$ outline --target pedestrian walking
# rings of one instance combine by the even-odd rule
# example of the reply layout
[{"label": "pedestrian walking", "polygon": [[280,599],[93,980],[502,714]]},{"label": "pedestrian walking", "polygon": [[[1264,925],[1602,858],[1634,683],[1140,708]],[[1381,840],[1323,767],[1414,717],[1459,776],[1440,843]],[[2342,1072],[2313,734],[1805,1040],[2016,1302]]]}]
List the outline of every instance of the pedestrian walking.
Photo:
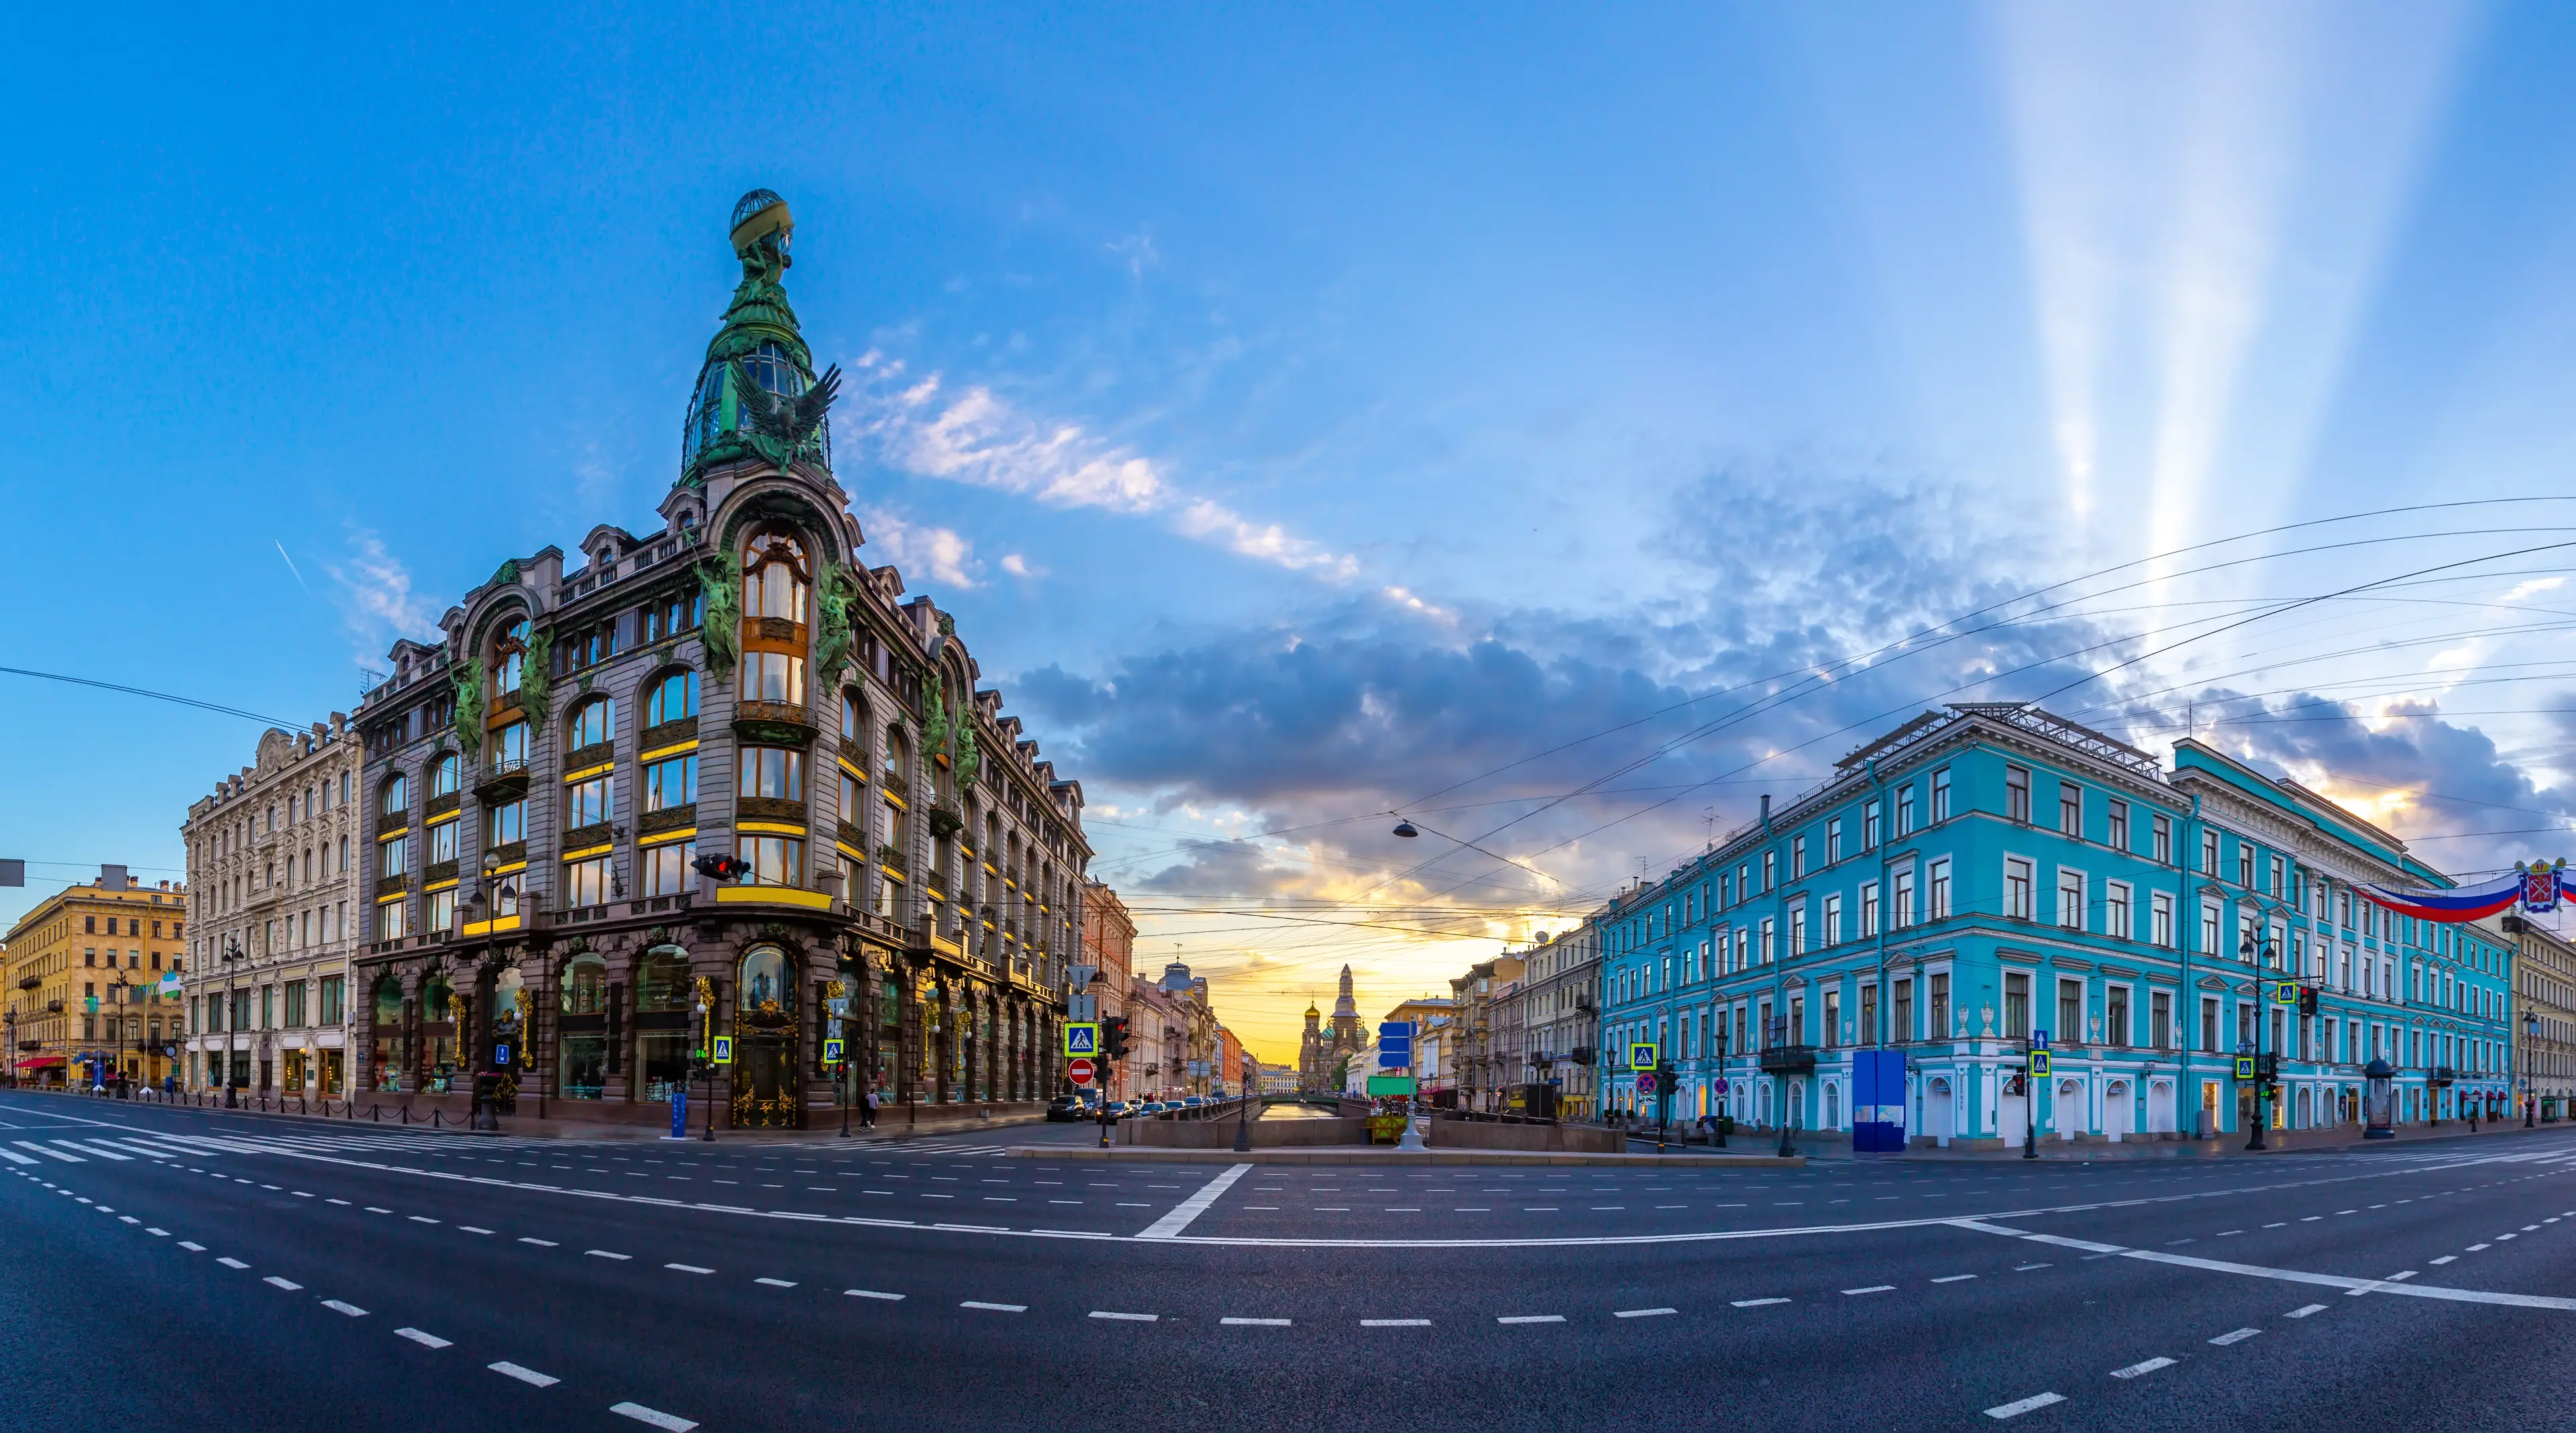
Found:
[{"label": "pedestrian walking", "polygon": [[877,1087],[872,1084],[865,1090],[861,1115],[863,1128],[873,1129],[876,1122],[876,1114],[879,1104],[879,1095]]}]

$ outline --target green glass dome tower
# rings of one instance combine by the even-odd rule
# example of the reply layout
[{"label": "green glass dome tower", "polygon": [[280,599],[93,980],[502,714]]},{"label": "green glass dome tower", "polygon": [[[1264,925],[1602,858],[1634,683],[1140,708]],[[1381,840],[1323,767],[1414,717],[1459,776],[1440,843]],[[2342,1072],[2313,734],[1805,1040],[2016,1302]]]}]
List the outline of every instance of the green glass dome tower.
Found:
[{"label": "green glass dome tower", "polygon": [[[793,222],[787,202],[770,190],[756,189],[744,195],[733,209],[730,238],[744,273],[707,352],[685,417],[680,484],[699,486],[708,467],[762,457],[784,468],[790,459],[831,470],[828,423],[821,417],[838,372],[819,380],[780,278],[790,265]],[[786,429],[759,420],[776,413],[782,422],[805,408],[813,409],[810,428]],[[798,402],[817,388],[816,401]],[[762,392],[746,397],[745,383]]]}]

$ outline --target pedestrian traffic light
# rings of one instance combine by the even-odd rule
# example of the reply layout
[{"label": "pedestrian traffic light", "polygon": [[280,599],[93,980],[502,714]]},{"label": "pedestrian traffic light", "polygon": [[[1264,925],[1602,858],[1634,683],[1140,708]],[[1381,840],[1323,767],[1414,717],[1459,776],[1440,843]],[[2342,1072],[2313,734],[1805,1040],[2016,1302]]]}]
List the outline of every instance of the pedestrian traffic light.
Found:
[{"label": "pedestrian traffic light", "polygon": [[1126,1055],[1128,1022],[1125,1016],[1110,1016],[1101,1021],[1102,1044],[1101,1054],[1110,1060],[1122,1059]]},{"label": "pedestrian traffic light", "polygon": [[747,873],[750,869],[747,863],[734,856],[711,854],[696,858],[691,865],[701,874],[718,881],[732,881]]}]

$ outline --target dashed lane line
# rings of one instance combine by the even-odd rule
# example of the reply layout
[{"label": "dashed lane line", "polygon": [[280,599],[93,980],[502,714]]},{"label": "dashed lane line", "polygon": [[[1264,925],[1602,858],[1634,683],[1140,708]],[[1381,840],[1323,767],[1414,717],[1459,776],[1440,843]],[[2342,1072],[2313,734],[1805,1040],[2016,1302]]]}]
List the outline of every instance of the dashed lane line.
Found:
[{"label": "dashed lane line", "polygon": [[687,1433],[699,1426],[696,1422],[628,1401],[612,1405],[609,1411],[674,1433]]},{"label": "dashed lane line", "polygon": [[1622,1319],[1668,1316],[1677,1315],[1677,1309],[1669,1307],[1643,1309],[1614,1311],[1614,1317]]},{"label": "dashed lane line", "polygon": [[267,1276],[263,1282],[286,1291],[301,1291],[304,1286],[277,1276]]},{"label": "dashed lane line", "polygon": [[1226,1316],[1220,1319],[1220,1325],[1227,1326],[1287,1327],[1292,1325],[1292,1320],[1285,1318],[1267,1318]]},{"label": "dashed lane line", "polygon": [[2110,1372],[2111,1377],[2125,1380],[2134,1379],[2165,1368],[2175,1366],[2177,1361],[2168,1357],[2157,1357]]},{"label": "dashed lane line", "polygon": [[1996,1420],[2007,1420],[2066,1400],[2061,1395],[2052,1391],[2038,1394],[1984,1410],[1985,1415]]},{"label": "dashed lane line", "polygon": [[1096,1310],[1092,1310],[1087,1314],[1090,1319],[1109,1321],[1144,1322],[1159,1322],[1159,1314]]},{"label": "dashed lane line", "polygon": [[1496,1322],[1503,1325],[1541,1324],[1561,1324],[1567,1321],[1564,1315],[1532,1315],[1498,1316]]},{"label": "dashed lane line", "polygon": [[442,1349],[452,1346],[450,1341],[411,1327],[404,1327],[395,1330],[396,1335],[431,1349]]},{"label": "dashed lane line", "polygon": [[551,1386],[561,1381],[554,1377],[505,1360],[486,1365],[489,1370],[540,1388]]}]

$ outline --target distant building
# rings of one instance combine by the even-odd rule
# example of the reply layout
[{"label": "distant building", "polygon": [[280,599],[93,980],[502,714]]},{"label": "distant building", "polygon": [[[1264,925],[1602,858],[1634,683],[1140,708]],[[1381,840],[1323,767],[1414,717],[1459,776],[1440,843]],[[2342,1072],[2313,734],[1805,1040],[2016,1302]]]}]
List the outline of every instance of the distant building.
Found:
[{"label": "distant building", "polygon": [[1307,1093],[1326,1093],[1343,1089],[1344,1081],[1340,1073],[1345,1056],[1355,1060],[1370,1043],[1356,1008],[1352,972],[1347,963],[1340,971],[1338,996],[1329,1031],[1319,1026],[1319,1011],[1310,1004],[1301,1038],[1298,1065],[1300,1090]]},{"label": "distant building", "polygon": [[1543,932],[1523,957],[1527,972],[1519,984],[1519,1024],[1530,1081],[1555,1084],[1560,1115],[1587,1118],[1599,1114],[1595,1056],[1599,1025],[1598,994],[1600,946],[1598,925],[1589,920],[1553,937]]},{"label": "distant building", "polygon": [[12,1073],[19,1083],[51,1088],[84,1087],[122,1072],[139,1081],[157,1081],[171,1070],[170,1049],[186,1033],[181,1005],[160,993],[163,973],[181,971],[186,938],[186,887],[164,882],[145,888],[122,866],[104,866],[96,883],[69,886],[29,910],[8,932],[0,967],[9,997],[5,1013]]},{"label": "distant building", "polygon": [[[1132,916],[1114,890],[1098,881],[1088,881],[1083,885],[1082,916],[1083,963],[1098,966],[1099,981],[1089,988],[1100,995],[1099,1017],[1104,1021],[1127,1016],[1132,978],[1133,946],[1136,928]],[[1135,1061],[1121,1060],[1111,1067],[1105,1089],[1109,1099],[1136,1098],[1140,1091],[1133,1072]]]}]

